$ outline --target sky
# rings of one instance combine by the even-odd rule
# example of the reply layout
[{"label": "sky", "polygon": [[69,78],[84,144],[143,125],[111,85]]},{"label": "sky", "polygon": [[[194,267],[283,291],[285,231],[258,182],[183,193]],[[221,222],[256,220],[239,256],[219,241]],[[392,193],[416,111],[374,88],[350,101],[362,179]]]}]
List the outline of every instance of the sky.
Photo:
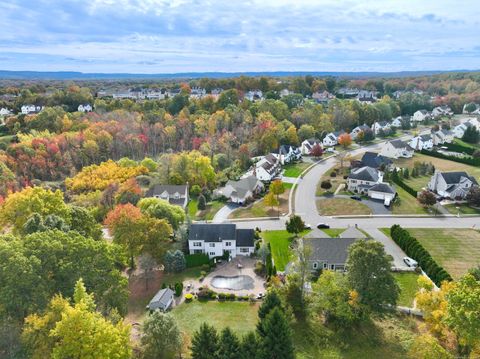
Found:
[{"label": "sky", "polygon": [[375,71],[384,72],[437,70],[480,69],[480,1],[476,0],[289,0],[87,0],[0,0],[0,70],[69,71],[116,73],[238,72],[251,71]]}]

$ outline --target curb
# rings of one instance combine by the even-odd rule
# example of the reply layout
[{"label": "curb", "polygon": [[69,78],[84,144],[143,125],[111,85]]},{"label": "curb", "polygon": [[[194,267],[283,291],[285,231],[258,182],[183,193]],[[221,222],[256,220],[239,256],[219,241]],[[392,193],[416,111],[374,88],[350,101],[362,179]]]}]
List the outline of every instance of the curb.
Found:
[{"label": "curb", "polygon": [[403,215],[390,215],[384,214],[386,215],[377,214],[379,215],[347,215],[331,216],[328,217],[332,218],[344,219],[355,218],[440,218],[466,218],[480,218],[480,215],[474,215],[476,214],[468,215],[463,215],[459,217],[457,215],[449,214],[441,214],[436,216],[428,215],[414,215],[416,214],[410,215],[407,214]]}]

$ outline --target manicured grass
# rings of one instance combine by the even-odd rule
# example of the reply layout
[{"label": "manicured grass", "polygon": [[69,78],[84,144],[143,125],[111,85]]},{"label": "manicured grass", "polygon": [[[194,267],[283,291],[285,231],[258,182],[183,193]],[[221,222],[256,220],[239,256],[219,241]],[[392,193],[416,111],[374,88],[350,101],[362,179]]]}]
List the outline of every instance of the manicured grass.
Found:
[{"label": "manicured grass", "polygon": [[409,272],[403,273],[397,272],[399,273],[393,273],[395,279],[400,288],[400,294],[398,302],[398,305],[403,306],[409,307],[413,307],[413,304],[415,295],[419,289],[417,282],[418,278],[418,274]]},{"label": "manicured grass", "polygon": [[407,192],[398,186],[394,186],[397,192],[398,199],[391,205],[393,215],[394,214],[428,214],[429,212],[423,207],[419,203],[416,198],[412,196]]},{"label": "manicured grass", "polygon": [[[338,186],[343,183],[346,183],[346,180],[342,177],[349,174],[349,169],[347,168],[347,164],[344,164],[344,168],[342,170],[339,165],[335,167],[325,173],[320,179],[317,185],[316,196],[320,196],[324,195],[328,193],[334,193]],[[330,180],[332,187],[327,191],[320,187],[323,180]],[[336,170],[337,174],[335,177],[331,177],[330,174]]]},{"label": "manicured grass", "polygon": [[239,208],[231,213],[229,217],[234,219],[239,218],[245,218],[268,217],[276,217],[280,212],[280,215],[288,213],[288,198],[290,189],[286,188],[285,192],[279,197],[280,202],[280,206],[279,210],[275,205],[273,209],[269,206],[265,206],[263,199],[252,204],[246,207]]},{"label": "manicured grass", "polygon": [[293,187],[293,183],[289,183],[285,182],[283,183],[285,188],[287,189],[291,189]]},{"label": "manicured grass", "polygon": [[212,220],[215,215],[226,203],[219,201],[213,201],[208,203],[205,210],[202,211],[198,210],[198,199],[191,199],[188,205],[188,211],[190,218],[197,220]]},{"label": "manicured grass", "polygon": [[205,322],[214,326],[218,331],[226,327],[230,327],[237,335],[242,336],[255,329],[258,318],[257,314],[259,303],[254,303],[231,301],[226,301],[222,302],[216,301],[201,301],[195,300],[189,303],[184,303],[173,309],[171,313],[176,319],[181,331],[185,333],[189,342],[193,333]]},{"label": "manicured grass", "polygon": [[447,204],[449,205],[444,205],[444,209],[445,208],[452,214],[456,215],[460,212],[461,216],[463,214],[480,214],[480,208],[475,208],[471,207],[467,204]]},{"label": "manicured grass", "polygon": [[411,176],[410,175],[408,179],[403,179],[403,181],[415,190],[420,191],[425,188],[426,189],[431,178],[431,176],[427,175],[425,176],[413,177]]},{"label": "manicured grass", "polygon": [[[289,233],[285,230],[274,230],[272,231],[263,231],[262,236],[265,241],[270,244],[272,256],[274,262],[277,270],[281,271],[285,271],[285,266],[290,262],[292,255],[292,251],[290,247],[294,237],[291,233]],[[301,236],[306,234],[310,231],[306,230],[298,235]]]},{"label": "manicured grass", "polygon": [[479,149],[480,147],[478,144],[473,144],[462,141],[461,139],[456,138],[454,139],[454,143],[455,143],[462,146],[471,148],[475,149]]},{"label": "manicured grass", "polygon": [[368,215],[372,213],[371,209],[366,205],[360,202],[351,199],[343,198],[327,198],[323,199],[320,199],[316,201],[318,211],[320,215],[330,216],[341,215]]},{"label": "manicured grass", "polygon": [[333,238],[337,237],[347,229],[343,228],[330,228],[328,229],[322,229],[322,231],[326,233],[328,235]]},{"label": "manicured grass", "polygon": [[283,167],[284,171],[283,176],[288,177],[295,177],[293,178],[299,177],[302,172],[311,164],[303,162],[300,162],[296,163],[288,164]]},{"label": "manicured grass", "polygon": [[415,153],[413,157],[409,159],[401,159],[395,160],[395,164],[397,167],[406,168],[412,169],[415,161],[426,162],[430,162],[434,165],[436,170],[443,171],[464,171],[478,179],[480,176],[480,167],[476,167],[448,160],[437,158],[419,153]]},{"label": "manicured grass", "polygon": [[472,229],[463,229],[455,228],[449,229],[445,228],[439,229],[435,228],[421,229],[408,229],[412,236],[416,237],[419,242],[426,248],[437,262],[447,270],[454,279],[457,279],[463,275],[470,269],[479,265],[480,251],[480,233]]}]

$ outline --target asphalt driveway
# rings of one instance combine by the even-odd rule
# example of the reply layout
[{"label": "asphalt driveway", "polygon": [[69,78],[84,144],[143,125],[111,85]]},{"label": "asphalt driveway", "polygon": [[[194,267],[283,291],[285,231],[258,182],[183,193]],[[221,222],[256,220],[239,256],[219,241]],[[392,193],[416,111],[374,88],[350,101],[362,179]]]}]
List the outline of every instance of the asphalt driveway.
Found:
[{"label": "asphalt driveway", "polygon": [[[387,214],[391,214],[391,210],[387,208],[384,206],[384,202],[380,200],[368,199],[362,197],[362,199],[360,202],[366,205],[372,210],[372,214],[376,214],[374,215],[380,214],[384,215]],[[338,198],[350,198],[350,196],[346,195],[336,195],[333,197]]]},{"label": "asphalt driveway", "polygon": [[215,215],[212,220],[212,222],[217,223],[222,223],[228,220],[228,216],[236,209],[240,207],[240,205],[232,203],[227,203],[226,205],[221,208],[220,209]]}]

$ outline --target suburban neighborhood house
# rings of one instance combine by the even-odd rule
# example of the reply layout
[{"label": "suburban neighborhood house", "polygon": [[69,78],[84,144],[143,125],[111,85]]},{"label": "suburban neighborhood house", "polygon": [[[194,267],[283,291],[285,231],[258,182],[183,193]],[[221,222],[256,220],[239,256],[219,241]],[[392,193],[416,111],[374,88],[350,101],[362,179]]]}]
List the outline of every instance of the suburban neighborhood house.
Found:
[{"label": "suburban neighborhood house", "polygon": [[449,143],[453,142],[454,138],[454,134],[451,130],[442,129],[441,130],[433,132],[432,136],[433,144],[434,145],[440,145],[445,143]]},{"label": "suburban neighborhood house", "polygon": [[188,192],[188,185],[155,185],[147,191],[146,197],[153,197],[162,199],[167,201],[171,204],[181,206],[182,208],[186,208],[189,199]]},{"label": "suburban neighborhood house", "polygon": [[442,197],[452,199],[465,199],[471,187],[478,186],[476,179],[463,171],[451,172],[442,172],[436,171],[433,176],[432,176],[428,185],[428,189],[436,193]]},{"label": "suburban neighborhood house", "polygon": [[230,202],[240,204],[244,204],[251,200],[254,196],[260,194],[264,190],[264,186],[262,182],[256,177],[252,175],[242,179],[235,181],[230,180],[226,183],[224,187],[217,189],[214,194],[215,197],[226,197]]},{"label": "suburban neighborhood house", "polygon": [[391,127],[390,123],[389,123],[385,121],[380,121],[382,122],[375,122],[372,126],[372,130],[376,136],[377,135],[378,135],[380,131],[384,131],[385,132],[389,131]]},{"label": "suburban neighborhood house", "polygon": [[414,153],[414,149],[408,144],[401,140],[397,139],[388,142],[382,147],[381,154],[386,157],[397,159],[402,157],[405,158],[411,158]]},{"label": "suburban neighborhood house", "polygon": [[431,116],[429,112],[425,110],[419,110],[415,112],[412,117],[412,121],[417,122],[422,122],[431,118]]},{"label": "suburban neighborhood house", "polygon": [[9,109],[5,108],[0,108],[0,116],[7,116],[11,114],[11,111]]},{"label": "suburban neighborhood house", "polygon": [[383,183],[383,173],[374,168],[368,166],[359,168],[353,169],[347,179],[347,187],[349,191],[366,195],[372,199],[382,200],[385,205],[390,205],[396,194],[396,190],[387,183]]},{"label": "suburban neighborhood house", "polygon": [[366,166],[371,167],[377,169],[384,170],[392,166],[393,162],[392,160],[386,157],[374,152],[365,152],[360,162],[362,166]]},{"label": "suburban neighborhood house", "polygon": [[434,144],[432,136],[431,136],[427,134],[423,135],[420,135],[415,137],[410,140],[409,145],[414,149],[419,151],[423,149],[428,150],[432,149]]},{"label": "suburban neighborhood house", "polygon": [[329,147],[334,146],[338,144],[338,137],[337,133],[336,133],[330,132],[332,133],[327,134],[323,140],[322,142],[324,146],[328,146]]},{"label": "suburban neighborhood house", "polygon": [[446,116],[452,116],[453,114],[453,112],[449,106],[443,105],[444,106],[435,107],[432,111],[432,115],[433,117]]},{"label": "suburban neighborhood house", "polygon": [[277,157],[282,165],[289,163],[293,161],[298,160],[300,159],[302,155],[300,150],[296,147],[291,145],[281,145],[278,150],[278,154],[273,153],[273,155]]},{"label": "suburban neighborhood house", "polygon": [[366,124],[363,124],[363,125],[355,127],[351,132],[350,134],[352,138],[353,139],[355,140],[358,136],[359,134],[368,130],[370,130],[370,126],[369,128]]},{"label": "suburban neighborhood house", "polygon": [[23,114],[38,113],[43,110],[44,107],[42,106],[28,105],[24,105],[22,106],[21,107],[21,113]]},{"label": "suburban neighborhood house", "polygon": [[318,238],[315,233],[306,236],[303,240],[303,245],[310,249],[310,254],[308,260],[310,270],[313,272],[326,269],[333,270],[344,271],[346,268],[346,263],[348,255],[348,247],[359,239],[365,239],[365,235],[353,227],[350,227],[337,238],[326,238],[321,234],[322,238]]},{"label": "suburban neighborhood house", "polygon": [[243,178],[252,176],[256,176],[260,180],[264,182],[270,182],[279,174],[281,170],[281,166],[279,160],[271,153],[267,155],[262,157],[256,162],[252,166],[242,177]]},{"label": "suburban neighborhood house", "polygon": [[211,258],[223,256],[226,251],[232,259],[238,255],[248,256],[254,252],[254,229],[237,229],[235,224],[191,224],[189,231],[189,253],[194,254],[205,253]]},{"label": "suburban neighborhood house", "polygon": [[302,154],[305,155],[310,155],[312,151],[312,150],[316,145],[320,145],[318,146],[322,147],[322,141],[319,140],[314,138],[310,138],[312,139],[307,139],[302,142],[300,148]]},{"label": "suburban neighborhood house", "polygon": [[174,293],[172,289],[168,288],[164,288],[159,290],[152,299],[147,306],[147,309],[151,311],[157,310],[166,311],[170,308],[173,302],[174,298]]},{"label": "suburban neighborhood house", "polygon": [[78,112],[92,112],[93,110],[92,106],[89,104],[80,104],[78,107]]}]

